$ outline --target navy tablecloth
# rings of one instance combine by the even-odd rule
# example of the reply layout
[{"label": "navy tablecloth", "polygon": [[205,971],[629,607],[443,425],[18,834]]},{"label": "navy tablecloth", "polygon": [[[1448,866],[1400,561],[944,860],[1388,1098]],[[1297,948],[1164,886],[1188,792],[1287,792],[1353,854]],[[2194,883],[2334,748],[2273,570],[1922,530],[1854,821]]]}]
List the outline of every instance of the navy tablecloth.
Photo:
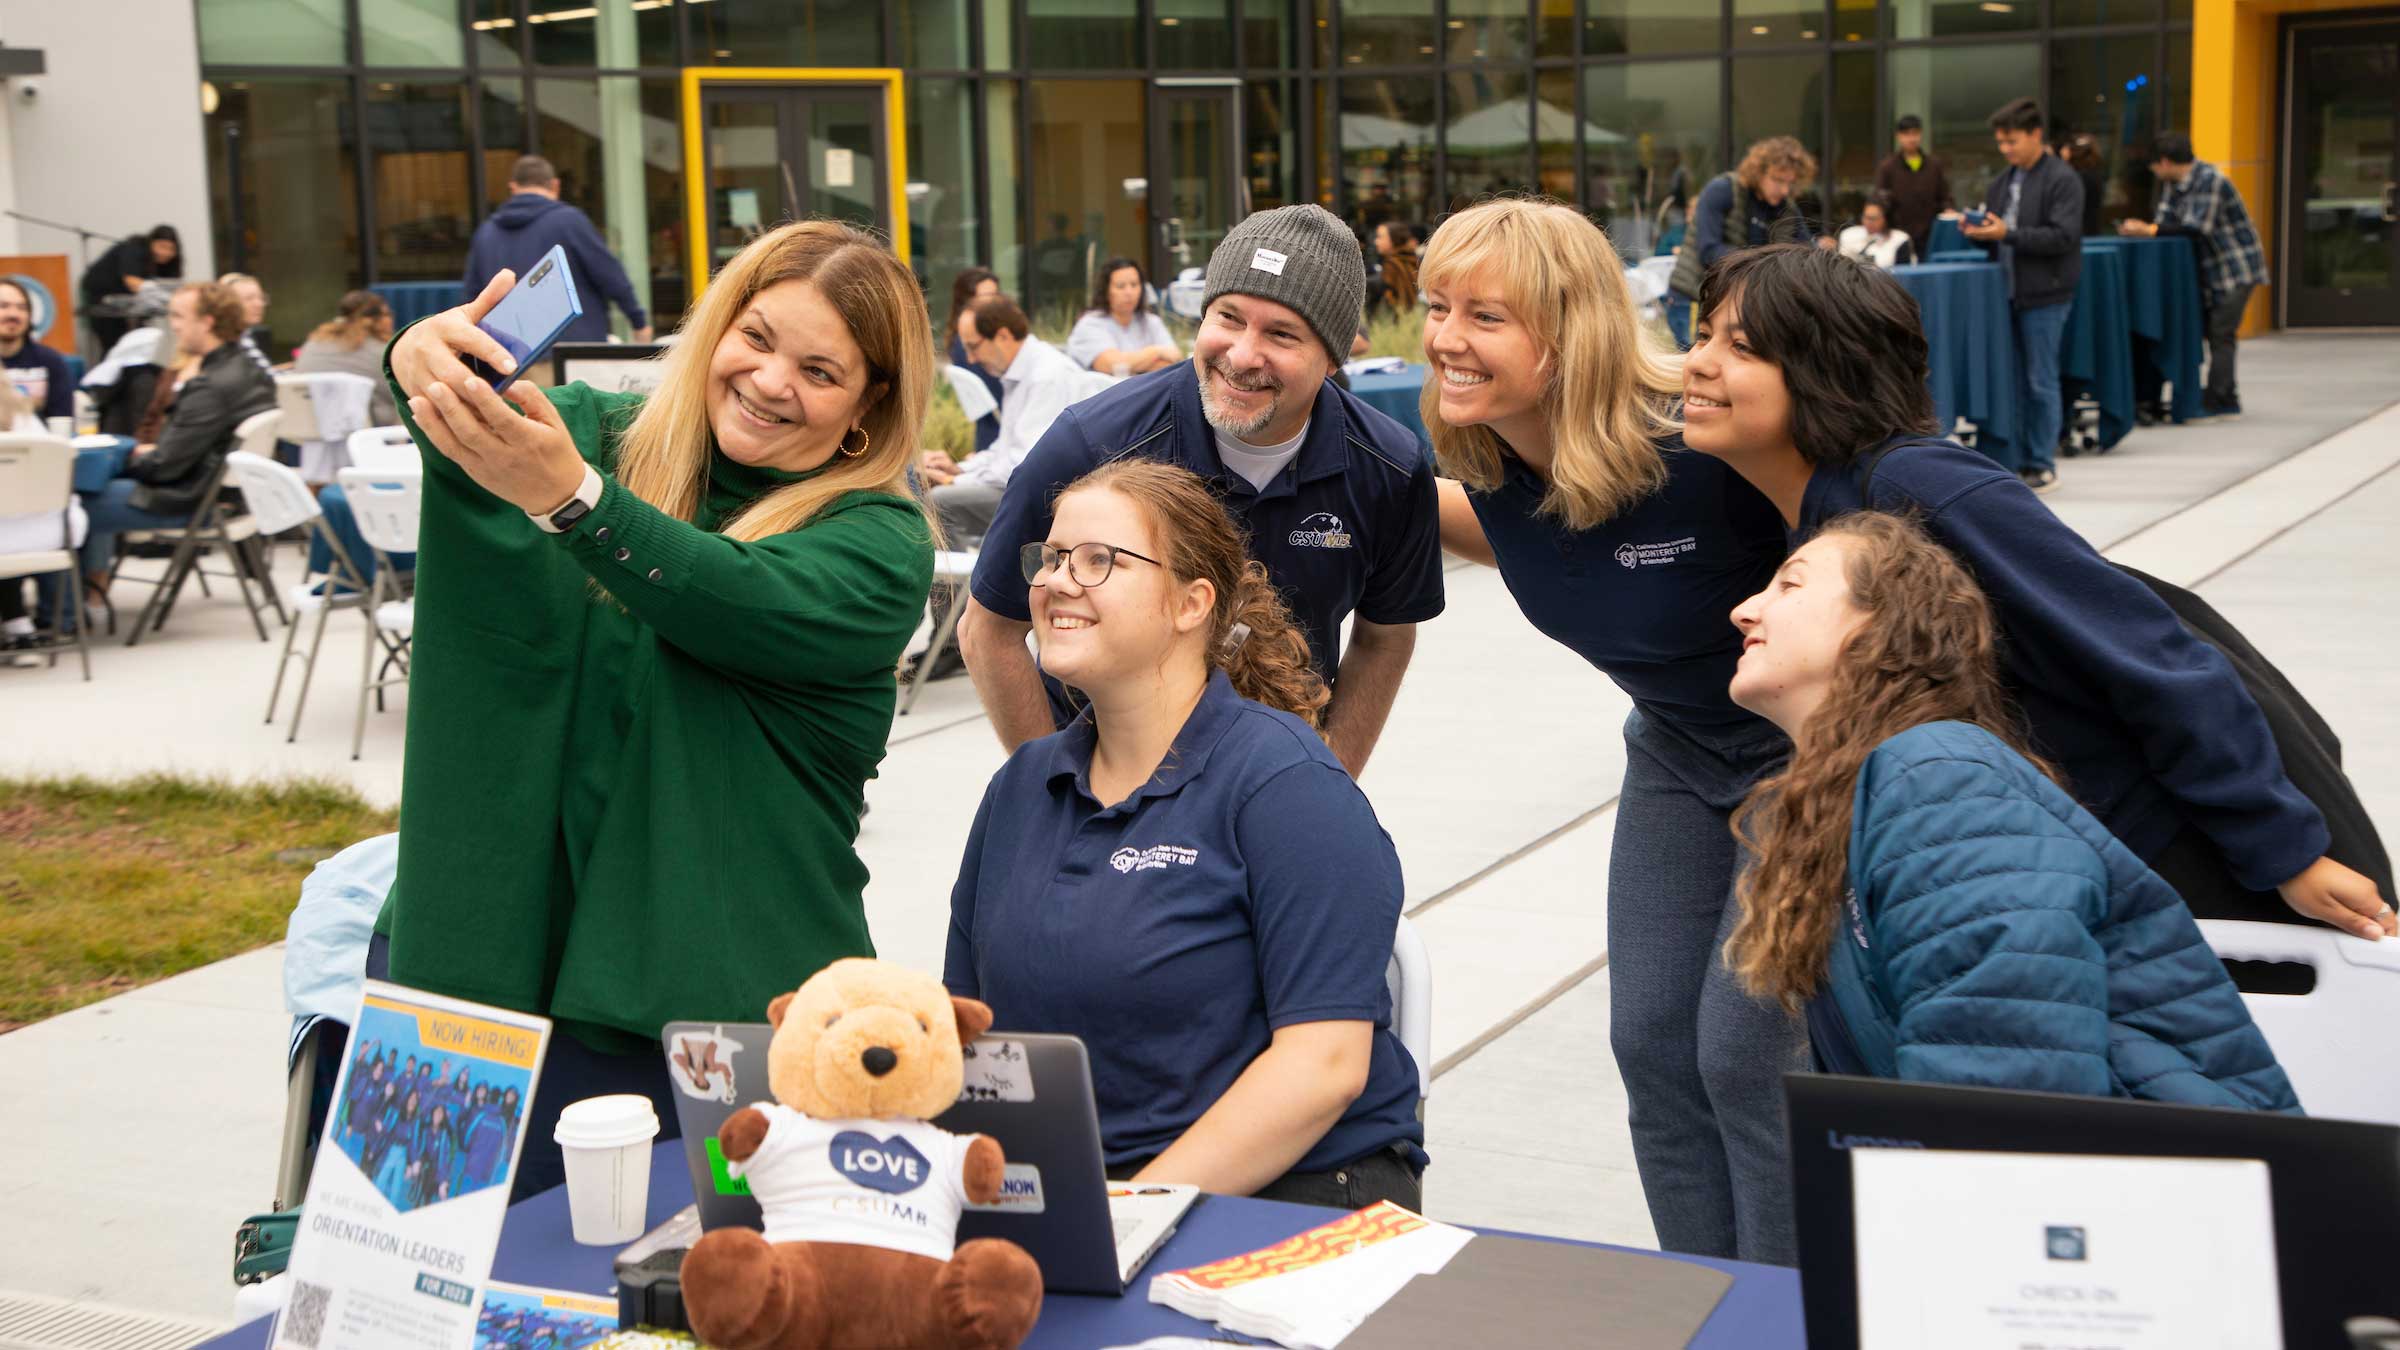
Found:
[{"label": "navy tablecloth", "polygon": [[1352,376],[1350,383],[1351,392],[1370,406],[1390,417],[1415,434],[1421,442],[1429,443],[1421,414],[1420,397],[1428,368],[1419,364],[1412,364],[1397,373]]},{"label": "navy tablecloth", "polygon": [[2173,385],[2171,415],[2179,423],[2199,414],[2202,390],[2199,372],[2204,342],[2197,268],[2190,242],[2182,238],[2096,237],[2085,241],[2087,257],[2095,247],[2119,253],[2125,265],[2127,314],[2134,342],[2136,394],[2146,401],[2156,401],[2162,381]]},{"label": "navy tablecloth", "polygon": [[2061,371],[2069,404],[2079,392],[2091,392],[2099,408],[2099,439],[2102,449],[2113,447],[2133,428],[2135,408],[2133,342],[2129,327],[2125,274],[2121,252],[2089,241],[2084,245],[2081,278],[2062,344]]},{"label": "navy tablecloth", "polygon": [[[1204,1197],[1123,1299],[1052,1294],[1045,1297],[1042,1317],[1025,1345],[1070,1350],[1129,1344],[1160,1335],[1209,1336],[1208,1325],[1147,1300],[1147,1275],[1198,1265],[1275,1243],[1338,1216],[1339,1211],[1239,1198]],[[492,1277],[499,1281],[607,1295],[613,1287],[613,1247],[579,1246],[572,1241],[565,1191],[561,1186],[510,1207]],[[1691,1345],[1694,1350],[1803,1350],[1805,1339],[1798,1273],[1792,1269],[1702,1258],[1661,1256],[1661,1260],[1688,1260],[1730,1273],[1735,1280]],[[681,1141],[666,1141],[653,1152],[648,1218],[660,1223],[692,1199]],[[205,1343],[201,1350],[264,1350],[269,1322],[261,1318]],[[1493,1328],[1497,1343],[1508,1341],[1504,1326]]]},{"label": "navy tablecloth", "polygon": [[1958,221],[1936,218],[1927,240],[1918,241],[1919,247],[1929,259],[1939,261],[1931,256],[1946,251],[1972,250],[1980,254],[1982,250],[1974,248],[1966,239]]},{"label": "navy tablecloth", "polygon": [[1933,263],[1894,268],[1891,273],[1916,298],[1929,348],[1930,378],[1938,427],[1946,435],[1961,416],[1977,427],[1977,448],[2012,472],[2023,467],[2022,449],[2015,444],[2019,378],[2002,269],[1995,263]]},{"label": "navy tablecloth", "polygon": [[388,282],[377,285],[374,289],[392,309],[395,328],[402,327],[419,319],[463,304],[467,298],[459,281],[435,281],[431,282]]}]

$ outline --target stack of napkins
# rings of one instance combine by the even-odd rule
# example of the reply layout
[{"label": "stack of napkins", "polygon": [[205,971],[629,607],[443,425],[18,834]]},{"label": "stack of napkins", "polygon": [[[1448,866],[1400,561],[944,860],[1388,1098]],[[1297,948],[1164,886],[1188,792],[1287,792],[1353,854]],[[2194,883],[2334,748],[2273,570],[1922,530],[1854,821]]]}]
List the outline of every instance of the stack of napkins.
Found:
[{"label": "stack of napkins", "polygon": [[1269,1247],[1201,1266],[1155,1275],[1150,1283],[1150,1300],[1245,1335],[1267,1339],[1295,1350],[1331,1350],[1415,1276],[1437,1273],[1473,1237],[1469,1230],[1431,1221],[1389,1202],[1382,1202]]}]

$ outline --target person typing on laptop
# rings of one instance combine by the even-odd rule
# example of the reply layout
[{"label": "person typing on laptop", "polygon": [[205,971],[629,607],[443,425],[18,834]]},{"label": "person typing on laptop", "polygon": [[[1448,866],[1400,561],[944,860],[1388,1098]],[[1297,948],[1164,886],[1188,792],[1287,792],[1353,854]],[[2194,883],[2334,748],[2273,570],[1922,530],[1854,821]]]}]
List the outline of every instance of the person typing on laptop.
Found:
[{"label": "person typing on laptop", "polygon": [[974,824],[954,893],[944,981],[953,993],[985,1001],[1004,1028],[1078,1035],[1089,1048],[1103,1144],[1111,1176],[1349,1209],[1386,1199],[1417,1208],[1424,1162],[1417,1070],[1395,1033],[1385,974],[1403,895],[1398,857],[1367,801],[1319,736],[1328,693],[1288,612],[1204,482],[1182,467],[1127,460],[1096,469],[1060,494],[1048,539],[1022,549],[1042,667],[1089,698],[1090,707],[1066,730],[1021,746],[991,782]]}]

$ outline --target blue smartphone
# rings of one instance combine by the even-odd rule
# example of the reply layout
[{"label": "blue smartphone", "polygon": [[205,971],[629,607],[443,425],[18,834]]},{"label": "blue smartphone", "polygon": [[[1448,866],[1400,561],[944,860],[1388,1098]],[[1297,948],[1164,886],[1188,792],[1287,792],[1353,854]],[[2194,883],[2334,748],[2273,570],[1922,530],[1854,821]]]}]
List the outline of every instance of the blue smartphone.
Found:
[{"label": "blue smartphone", "polygon": [[1981,208],[1974,208],[1965,212],[1962,217],[1962,224],[1969,227],[1978,227],[1985,223],[1988,217],[1988,212]]},{"label": "blue smartphone", "polygon": [[583,312],[562,244],[553,246],[512,288],[477,326],[502,345],[516,361],[515,373],[503,374],[468,356],[464,362],[475,375],[500,390],[531,368]]}]

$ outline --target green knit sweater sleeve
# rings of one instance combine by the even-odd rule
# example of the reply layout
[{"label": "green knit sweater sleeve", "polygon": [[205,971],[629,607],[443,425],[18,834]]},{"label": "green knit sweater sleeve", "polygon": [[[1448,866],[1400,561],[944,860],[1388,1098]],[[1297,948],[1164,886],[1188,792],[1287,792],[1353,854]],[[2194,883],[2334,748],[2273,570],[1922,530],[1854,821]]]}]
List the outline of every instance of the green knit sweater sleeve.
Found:
[{"label": "green knit sweater sleeve", "polygon": [[617,603],[678,650],[734,678],[788,687],[852,678],[890,662],[894,629],[913,629],[931,588],[931,535],[917,506],[901,497],[869,492],[849,492],[799,530],[754,541],[733,540],[663,513],[604,474],[605,485],[598,507],[557,539]]}]

